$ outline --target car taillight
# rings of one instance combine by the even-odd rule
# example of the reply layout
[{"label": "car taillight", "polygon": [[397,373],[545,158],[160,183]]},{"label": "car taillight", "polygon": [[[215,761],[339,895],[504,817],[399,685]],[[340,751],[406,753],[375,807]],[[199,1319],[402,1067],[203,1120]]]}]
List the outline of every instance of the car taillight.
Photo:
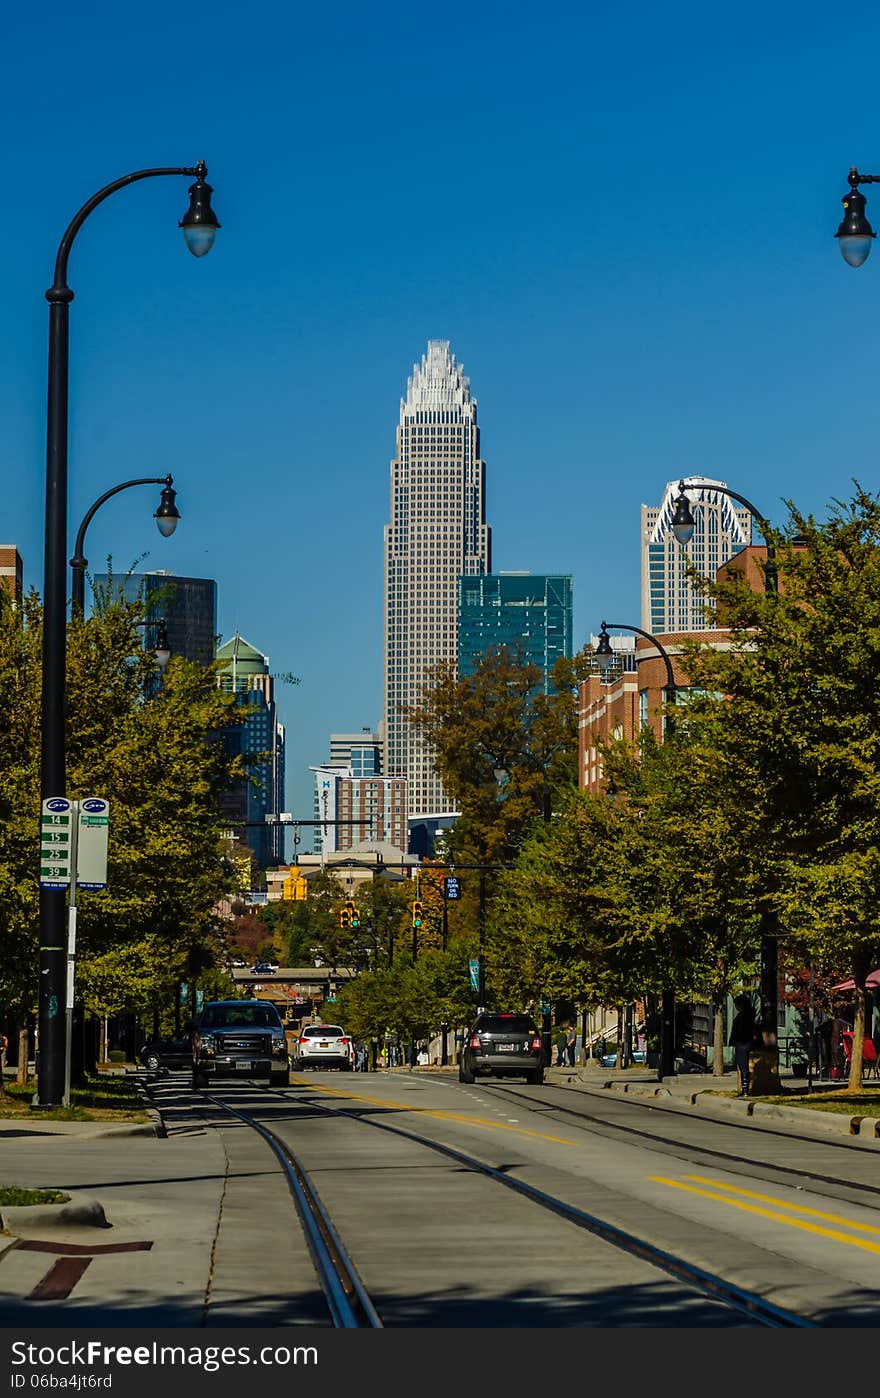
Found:
[{"label": "car taillight", "polygon": [[305,1045],[308,1043],[308,1039],[306,1037],[302,1037],[298,1040],[300,1045]]},{"label": "car taillight", "polygon": [[478,1049],[481,1047],[481,1043],[480,1039],[478,1035],[473,1035],[470,1040],[470,1044],[469,1045],[471,1048]]},{"label": "car taillight", "polygon": [[532,1043],[532,1048],[539,1051],[542,1047],[542,1041],[540,1036],[536,1036]]},{"label": "car taillight", "polygon": [[344,1045],[348,1045],[350,1041],[347,1037],[343,1037],[340,1042]]}]

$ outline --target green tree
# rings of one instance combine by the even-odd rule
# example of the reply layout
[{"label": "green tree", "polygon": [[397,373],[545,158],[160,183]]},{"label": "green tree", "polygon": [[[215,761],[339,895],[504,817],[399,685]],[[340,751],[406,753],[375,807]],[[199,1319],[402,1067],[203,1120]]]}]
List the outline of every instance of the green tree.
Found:
[{"label": "green tree", "polygon": [[[144,651],[138,607],[119,603],[71,625],[68,632],[68,795],[76,799],[97,793],[110,800],[111,818],[107,889],[78,894],[77,991],[93,1014],[151,1008],[176,976],[185,974],[195,958],[211,966],[219,949],[219,925],[215,905],[222,887],[220,795],[241,771],[226,755],[220,736],[223,727],[241,719],[217,688],[213,671],[173,657],[159,687],[152,653]],[[22,1009],[33,1005],[36,993],[39,869],[38,864],[41,607],[32,593],[18,611],[4,607],[0,622],[0,998]]]},{"label": "green tree", "polygon": [[751,801],[759,817],[761,856],[765,863],[763,902],[778,921],[781,935],[819,968],[851,973],[858,989],[849,1088],[860,1089],[865,1018],[865,976],[880,959],[880,718],[876,679],[880,657],[880,501],[857,485],[849,502],[834,502],[827,520],[821,524],[790,507],[788,538],[779,551],[780,596],[755,594],[732,569],[721,584],[706,586],[733,638],[729,650],[700,649],[688,662],[694,684],[725,696],[719,734],[725,756],[748,773]]}]

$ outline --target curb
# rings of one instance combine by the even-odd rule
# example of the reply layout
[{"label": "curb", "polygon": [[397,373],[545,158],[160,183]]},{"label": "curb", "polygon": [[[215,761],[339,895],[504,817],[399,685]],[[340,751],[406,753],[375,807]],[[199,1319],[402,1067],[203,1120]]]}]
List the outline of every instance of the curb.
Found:
[{"label": "curb", "polygon": [[755,1123],[776,1121],[787,1126],[799,1126],[806,1129],[796,1134],[800,1139],[816,1141],[828,1136],[840,1136],[872,1146],[880,1146],[880,1117],[843,1113],[835,1113],[763,1102],[756,1100],[710,1096],[706,1101],[701,1100],[710,1091],[706,1089],[687,1094],[672,1093],[660,1086],[652,1089],[646,1084],[604,1083],[603,1088],[622,1095],[665,1099],[657,1105],[692,1110],[704,1120],[717,1120],[717,1113],[738,1117]]},{"label": "curb", "polygon": [[64,1229],[76,1226],[107,1228],[111,1227],[106,1218],[103,1206],[99,1201],[84,1198],[79,1200],[73,1199],[66,1203],[3,1207],[0,1211],[0,1225],[7,1232],[17,1233],[26,1230],[53,1228]]}]

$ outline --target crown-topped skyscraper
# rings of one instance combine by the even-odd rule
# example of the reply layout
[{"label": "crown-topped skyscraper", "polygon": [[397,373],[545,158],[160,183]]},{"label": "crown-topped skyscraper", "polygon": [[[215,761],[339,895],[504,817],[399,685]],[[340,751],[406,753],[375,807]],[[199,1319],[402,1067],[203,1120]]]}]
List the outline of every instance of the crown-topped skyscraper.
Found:
[{"label": "crown-topped skyscraper", "polygon": [[408,381],[406,398],[401,400],[396,457],[391,464],[390,524],[385,528],[385,752],[387,776],[408,778],[410,823],[450,815],[450,807],[429,751],[399,708],[417,702],[430,682],[432,669],[443,661],[457,661],[457,605],[458,577],[491,572],[491,532],[485,521],[485,463],[481,460],[476,400],[471,397],[469,382],[446,341],[432,340]]}]

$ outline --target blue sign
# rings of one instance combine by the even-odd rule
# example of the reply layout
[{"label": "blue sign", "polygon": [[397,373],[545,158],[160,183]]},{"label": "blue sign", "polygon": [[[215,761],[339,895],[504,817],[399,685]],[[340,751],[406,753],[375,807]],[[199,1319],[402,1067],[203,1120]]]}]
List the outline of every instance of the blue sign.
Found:
[{"label": "blue sign", "polygon": [[52,812],[65,812],[70,810],[71,803],[64,798],[53,798],[46,801],[45,805],[48,810]]},{"label": "blue sign", "polygon": [[472,990],[479,991],[480,987],[480,963],[478,959],[470,959],[469,964],[470,982]]},{"label": "blue sign", "polygon": [[460,880],[456,877],[447,877],[445,880],[445,895],[448,900],[458,900],[460,897]]},{"label": "blue sign", "polygon": [[89,813],[93,813],[98,814],[107,811],[108,802],[101,798],[89,798],[81,803],[83,810]]}]

